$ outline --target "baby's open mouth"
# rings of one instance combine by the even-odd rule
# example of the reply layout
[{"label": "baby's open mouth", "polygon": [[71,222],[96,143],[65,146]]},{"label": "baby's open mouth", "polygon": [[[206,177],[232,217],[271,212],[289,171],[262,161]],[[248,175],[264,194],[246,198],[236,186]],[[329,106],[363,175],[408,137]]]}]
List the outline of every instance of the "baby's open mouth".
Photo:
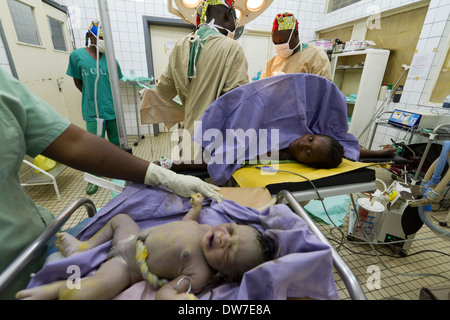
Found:
[{"label": "baby's open mouth", "polygon": [[210,235],[209,235],[207,243],[208,249],[212,249],[214,237],[214,233],[212,231]]}]

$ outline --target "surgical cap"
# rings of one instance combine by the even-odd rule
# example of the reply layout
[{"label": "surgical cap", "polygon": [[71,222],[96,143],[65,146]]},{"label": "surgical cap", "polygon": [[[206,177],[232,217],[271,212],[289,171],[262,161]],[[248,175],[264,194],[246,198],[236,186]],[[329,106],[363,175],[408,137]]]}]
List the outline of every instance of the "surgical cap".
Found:
[{"label": "surgical cap", "polygon": [[236,20],[236,14],[234,6],[234,0],[202,0],[202,4],[197,8],[197,28],[201,25],[206,23],[206,17],[207,9],[209,5],[224,5],[232,9],[233,14]]},{"label": "surgical cap", "polygon": [[285,13],[279,14],[275,17],[275,19],[273,23],[273,27],[272,32],[284,30],[287,30],[298,29],[298,22],[294,16],[293,14],[286,12]]},{"label": "surgical cap", "polygon": [[92,33],[97,37],[101,37],[103,36],[102,27],[101,28],[100,23],[97,19],[97,21],[92,21],[92,22],[89,28],[88,32]]}]

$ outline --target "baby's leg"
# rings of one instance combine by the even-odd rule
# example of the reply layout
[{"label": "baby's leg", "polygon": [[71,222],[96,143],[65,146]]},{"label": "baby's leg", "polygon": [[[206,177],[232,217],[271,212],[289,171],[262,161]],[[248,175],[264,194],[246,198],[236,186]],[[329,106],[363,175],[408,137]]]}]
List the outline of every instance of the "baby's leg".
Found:
[{"label": "baby's leg", "polygon": [[45,285],[19,291],[16,295],[16,299],[29,300],[53,300],[58,299],[58,294],[61,288],[67,282],[63,280],[62,281],[58,281]]},{"label": "baby's leg", "polygon": [[33,300],[50,300],[61,299],[65,300],[102,299],[110,299],[114,297],[130,285],[131,279],[127,265],[119,259],[112,259],[105,262],[93,276],[82,279],[79,284],[79,288],[67,286],[67,281],[63,280],[46,285],[20,291],[16,295],[16,299]]},{"label": "baby's leg", "polygon": [[80,241],[70,234],[68,233],[62,232],[64,233],[57,233],[56,236],[57,236],[56,247],[59,249],[63,256],[67,257],[69,256],[86,250],[87,245],[87,241]]},{"label": "baby's leg", "polygon": [[131,235],[139,235],[140,229],[138,225],[128,215],[122,214],[118,214],[107,222],[108,223],[90,239],[82,242],[78,240],[74,237],[66,233],[58,234],[58,240],[56,244],[57,248],[66,256],[91,249],[112,239],[113,241],[113,245],[119,241],[129,237]]},{"label": "baby's leg", "polygon": [[131,276],[127,265],[121,259],[113,258],[113,259],[105,261],[94,275],[81,280],[79,289],[73,288],[63,285],[59,291],[59,299],[66,300],[92,300],[96,299],[105,300],[114,298],[118,294],[131,285]]}]

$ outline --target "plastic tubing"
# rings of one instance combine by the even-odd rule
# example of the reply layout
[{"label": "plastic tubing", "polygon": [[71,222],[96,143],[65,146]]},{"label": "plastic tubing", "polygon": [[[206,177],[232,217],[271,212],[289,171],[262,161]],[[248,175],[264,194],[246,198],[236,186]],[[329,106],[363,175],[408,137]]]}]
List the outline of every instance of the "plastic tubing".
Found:
[{"label": "plastic tubing", "polygon": [[440,155],[436,163],[436,165],[433,174],[431,178],[431,184],[436,185],[441,181],[441,175],[447,161],[448,154],[450,150],[450,141],[445,141],[442,148]]},{"label": "plastic tubing", "polygon": [[440,234],[444,234],[444,238],[449,239],[450,239],[450,232],[437,227],[429,221],[425,214],[425,211],[423,206],[419,206],[418,209],[419,216],[423,223],[429,228],[436,233]]},{"label": "plastic tubing", "polygon": [[[450,141],[446,141],[443,145],[439,158],[435,160],[427,171],[421,184],[421,190],[426,193],[426,197],[432,201],[436,200],[441,192],[447,185],[450,180],[450,170],[448,170],[444,177],[441,180],[441,175],[447,161],[449,155],[450,149]],[[431,186],[435,186],[433,190],[426,189]]]}]

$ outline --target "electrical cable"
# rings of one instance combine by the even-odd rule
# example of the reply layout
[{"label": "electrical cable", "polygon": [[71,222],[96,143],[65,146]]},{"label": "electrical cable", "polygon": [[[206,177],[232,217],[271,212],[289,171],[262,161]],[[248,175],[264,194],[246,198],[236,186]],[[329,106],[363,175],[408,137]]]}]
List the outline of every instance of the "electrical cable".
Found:
[{"label": "electrical cable", "polygon": [[[443,278],[450,281],[449,277],[440,274],[430,273],[405,273],[399,272],[387,266],[381,258],[379,253],[374,246],[374,244],[387,244],[391,245],[395,243],[403,243],[407,241],[415,241],[428,239],[440,237],[445,236],[450,234],[450,232],[433,237],[424,238],[422,239],[408,239],[400,241],[394,241],[386,243],[374,243],[370,241],[363,227],[362,229],[364,236],[368,241],[360,242],[347,241],[348,243],[369,244],[377,259],[382,265],[386,270],[388,270],[394,274],[402,276],[412,276],[419,277],[434,276]],[[312,181],[308,178],[300,174],[293,172],[284,170],[280,170],[276,169],[271,166],[263,166],[261,167],[254,167],[263,171],[276,173],[280,172],[292,174],[299,176],[307,180],[311,184],[315,191],[324,208],[326,214],[328,218],[334,226],[342,235],[341,240],[339,243],[339,249],[343,245],[345,237],[341,229],[337,227],[329,215],[322,198],[319,192]],[[353,197],[350,197],[352,202],[353,208],[355,209],[357,208],[355,203]],[[358,214],[355,214],[360,224],[361,222]]]},{"label": "electrical cable", "polygon": [[280,170],[276,169],[271,166],[264,166],[260,167],[254,167],[263,171],[274,172],[280,172],[297,175],[306,180],[309,182],[315,191],[324,209],[326,215],[336,230],[337,229],[341,234],[341,240],[340,245],[335,250],[339,251],[341,246],[344,242],[345,236],[341,229],[337,226],[331,218],[327,210],[324,202],[323,199],[315,185],[310,179],[305,176],[302,175],[294,172],[284,170]]},{"label": "electrical cable", "polygon": [[[405,273],[399,272],[387,266],[383,260],[381,258],[374,246],[374,243],[369,241],[370,242],[364,242],[364,244],[369,244],[369,245],[375,254],[375,255],[378,260],[386,270],[388,270],[394,274],[404,276],[419,276],[417,277],[433,276],[440,277],[450,281],[450,278],[446,276],[440,274],[430,273]],[[362,230],[366,239],[369,240],[369,238],[365,232],[364,228],[362,228]],[[412,241],[416,239],[405,239],[407,240],[398,241],[396,242],[401,242]],[[352,199],[352,203],[353,201],[354,208],[356,208],[353,198]],[[385,244],[390,244],[394,243],[394,241],[392,242],[387,243]],[[356,216],[359,221],[359,217],[357,214]],[[441,235],[439,236],[443,236],[445,235]]]},{"label": "electrical cable", "polygon": [[[448,256],[450,257],[450,254],[448,254],[444,252],[436,250],[431,250],[425,249],[427,250],[422,250],[417,252],[411,253],[409,253],[407,257],[409,257],[420,254],[430,252]],[[350,252],[354,254],[369,256],[374,257],[375,255],[370,253],[362,252],[358,252],[354,250],[347,246],[343,245],[344,248]],[[395,256],[397,255],[399,251],[395,252],[391,254],[385,253],[376,248],[379,253],[383,256],[399,258],[406,258],[402,256]],[[346,243],[363,244],[367,244],[364,242],[358,242],[346,241]],[[339,242],[338,240],[334,239],[327,238],[329,241],[334,242]],[[385,245],[389,243],[387,243],[376,243],[384,246]],[[424,239],[416,239],[419,240],[426,240]]]},{"label": "electrical cable", "polygon": [[[299,176],[304,179],[308,181],[314,189],[318,197],[321,202],[325,212],[328,218],[331,222],[335,228],[339,229],[333,221],[328,213],[328,212],[323,201],[323,199],[315,185],[310,179],[305,176],[302,175],[294,172],[284,170],[280,170],[273,168],[272,169],[272,170],[276,170],[277,172],[281,172],[285,173],[292,174]],[[262,167],[255,167],[259,169]],[[273,172],[275,171],[270,171]]]}]

